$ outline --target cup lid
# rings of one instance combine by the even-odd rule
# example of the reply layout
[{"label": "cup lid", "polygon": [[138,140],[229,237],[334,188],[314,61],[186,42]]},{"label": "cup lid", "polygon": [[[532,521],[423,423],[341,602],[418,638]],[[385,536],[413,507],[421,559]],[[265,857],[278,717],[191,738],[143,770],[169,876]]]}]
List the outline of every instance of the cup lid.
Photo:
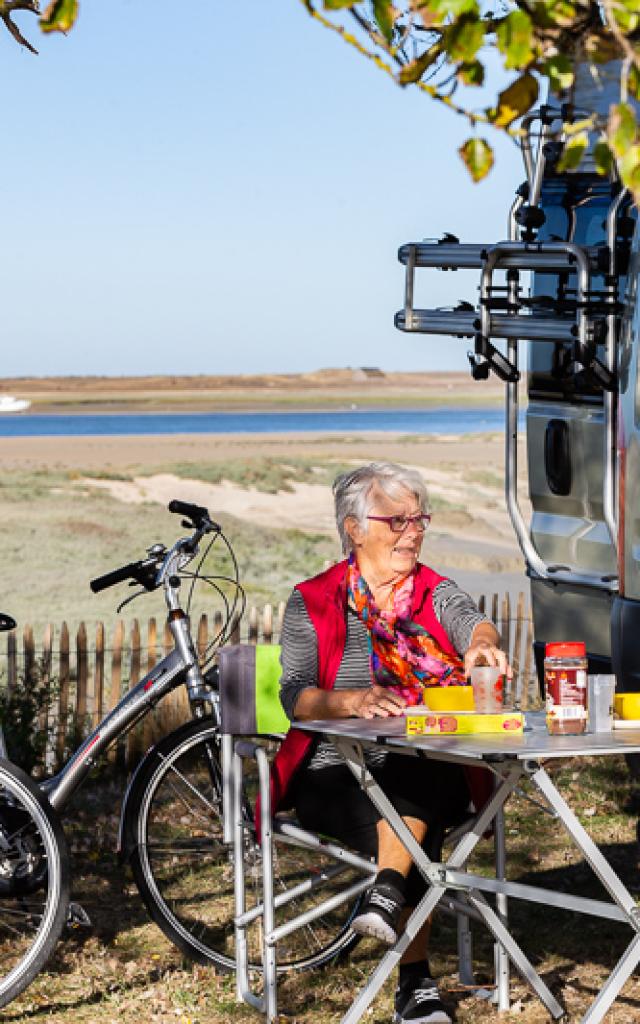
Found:
[{"label": "cup lid", "polygon": [[583,642],[555,642],[547,643],[545,647],[545,657],[582,657],[586,655],[586,644]]}]

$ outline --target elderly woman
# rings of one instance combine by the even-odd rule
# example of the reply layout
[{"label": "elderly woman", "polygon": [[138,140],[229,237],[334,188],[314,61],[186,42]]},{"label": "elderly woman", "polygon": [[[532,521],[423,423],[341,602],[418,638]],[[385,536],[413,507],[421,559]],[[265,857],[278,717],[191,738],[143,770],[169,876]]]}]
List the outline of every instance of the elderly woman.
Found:
[{"label": "elderly woman", "polygon": [[[334,485],[336,521],[347,559],[296,587],[287,604],[283,627],[281,701],[291,721],[352,717],[372,718],[400,715],[406,705],[420,701],[423,686],[461,684],[477,660],[510,671],[494,625],[480,613],[471,598],[454,584],[417,560],[429,521],[425,486],[418,473],[393,464],[373,463],[338,477]],[[411,909],[424,893],[424,883],[406,851],[329,742],[292,729],[276,758],[272,780],[274,804],[292,803],[303,826],[330,835],[377,859],[378,874],[353,924],[355,930],[393,944]],[[366,754],[367,764],[420,843],[433,855],[438,851],[443,825],[457,821],[468,809],[470,796],[464,771],[459,766],[419,759],[410,760],[377,748]],[[400,963],[394,1022],[450,1024],[451,1019],[441,1001],[427,961],[428,926],[413,941]]]}]

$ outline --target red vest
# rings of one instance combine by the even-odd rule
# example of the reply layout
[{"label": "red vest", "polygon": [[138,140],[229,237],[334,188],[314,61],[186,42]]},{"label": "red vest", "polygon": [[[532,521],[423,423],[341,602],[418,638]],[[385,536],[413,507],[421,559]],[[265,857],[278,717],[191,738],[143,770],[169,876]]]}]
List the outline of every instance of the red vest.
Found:
[{"label": "red vest", "polygon": [[[346,638],[346,578],[347,560],[333,566],[317,576],[298,585],[297,589],[302,595],[307,612],[317,634],[318,666],[318,687],[329,691],[333,688],[344,650]],[[282,805],[295,772],[302,762],[314,738],[313,734],[304,732],[297,728],[289,731],[274,759],[271,771],[271,797],[273,814]],[[411,617],[413,621],[422,624],[447,654],[457,653],[435,615],[432,600],[433,589],[445,578],[419,562],[416,571]]]}]

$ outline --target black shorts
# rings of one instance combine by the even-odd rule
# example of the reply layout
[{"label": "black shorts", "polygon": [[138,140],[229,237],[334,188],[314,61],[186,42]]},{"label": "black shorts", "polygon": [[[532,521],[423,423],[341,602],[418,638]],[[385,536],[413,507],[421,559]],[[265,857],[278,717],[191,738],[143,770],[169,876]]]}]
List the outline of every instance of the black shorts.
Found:
[{"label": "black shorts", "polygon": [[[380,767],[371,767],[371,773],[400,815],[424,821],[429,827],[423,846],[430,859],[439,859],[444,829],[463,820],[468,808],[470,796],[463,768],[458,765],[389,753]],[[312,770],[302,768],[294,778],[292,795],[297,817],[302,827],[329,836],[366,855],[373,857],[377,855],[377,823],[382,817],[345,764]],[[422,877],[414,867],[409,877],[407,897],[412,903],[425,892]]]}]

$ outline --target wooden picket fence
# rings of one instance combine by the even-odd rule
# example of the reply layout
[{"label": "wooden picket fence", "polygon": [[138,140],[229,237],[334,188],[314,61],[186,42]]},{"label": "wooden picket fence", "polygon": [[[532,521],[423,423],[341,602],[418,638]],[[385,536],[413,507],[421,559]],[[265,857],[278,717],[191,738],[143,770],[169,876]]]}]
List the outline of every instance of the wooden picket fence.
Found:
[{"label": "wooden picket fence", "polygon": [[[0,650],[0,685],[12,692],[27,679],[37,679],[40,686],[47,688],[50,698],[40,714],[39,725],[48,735],[47,763],[49,767],[62,763],[65,757],[119,700],[173,645],[168,626],[160,630],[154,617],[143,627],[138,619],[118,622],[109,637],[103,623],[98,623],[92,636],[84,622],[80,623],[73,637],[66,622],[59,627],[47,626],[41,641],[37,643],[31,625],[4,635],[4,650]],[[479,606],[497,625],[514,670],[513,696],[524,709],[538,702],[538,689],[532,652],[533,634],[529,605],[524,593],[519,594],[514,607],[509,595],[494,594],[477,596]],[[126,769],[131,768],[150,745],[191,717],[184,688],[180,687],[164,699],[156,709],[119,741],[110,752],[111,761]],[[244,620],[235,622],[229,642],[279,643],[284,607],[282,602],[278,607],[251,608]],[[195,633],[198,652],[203,656],[222,628],[222,617],[219,613],[212,617],[201,615]]]}]

